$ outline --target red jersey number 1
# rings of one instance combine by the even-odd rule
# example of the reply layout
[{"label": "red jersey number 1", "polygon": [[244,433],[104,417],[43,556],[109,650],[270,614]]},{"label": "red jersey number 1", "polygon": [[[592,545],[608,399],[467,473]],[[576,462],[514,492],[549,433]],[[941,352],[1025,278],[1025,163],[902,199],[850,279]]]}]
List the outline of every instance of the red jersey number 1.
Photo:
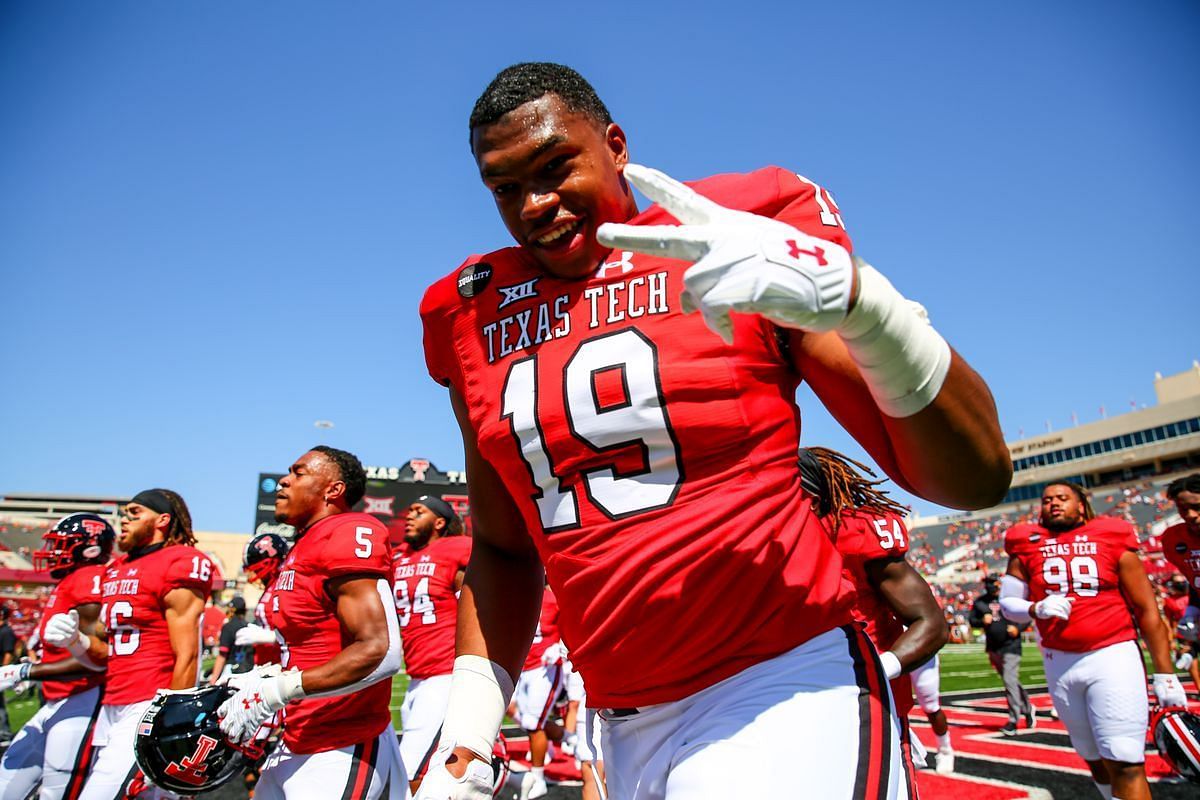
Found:
[{"label": "red jersey number 1", "polygon": [[[565,366],[561,386],[549,387],[539,381],[537,355],[512,362],[502,390],[502,419],[508,421],[533,485],[533,495],[545,533],[574,529],[580,525],[578,486],[582,484],[591,503],[609,519],[619,519],[671,505],[683,480],[680,453],[663,399],[656,346],[634,327],[582,341]],[[582,471],[580,483],[563,487],[545,442],[543,425],[539,413],[539,390],[562,392],[568,426],[575,441],[598,454],[637,446],[643,454],[643,469],[619,473],[615,461]],[[624,396],[612,403],[603,403],[597,391],[597,375],[610,372]]]}]

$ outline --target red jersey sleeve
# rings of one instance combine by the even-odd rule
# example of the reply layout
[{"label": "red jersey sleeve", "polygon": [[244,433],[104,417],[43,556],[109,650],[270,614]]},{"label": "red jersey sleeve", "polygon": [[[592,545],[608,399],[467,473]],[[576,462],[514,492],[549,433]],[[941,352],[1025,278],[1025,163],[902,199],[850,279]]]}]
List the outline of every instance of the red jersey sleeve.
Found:
[{"label": "red jersey sleeve", "polygon": [[166,566],[162,578],[162,588],[163,596],[175,589],[184,588],[200,592],[206,598],[211,593],[214,577],[213,561],[201,551],[192,547],[175,545],[171,549],[176,551]]},{"label": "red jersey sleeve", "polygon": [[447,539],[447,543],[453,542],[453,549],[446,548],[454,560],[456,571],[465,571],[470,559],[472,544],[472,540],[470,536],[454,536]]},{"label": "red jersey sleeve", "polygon": [[101,565],[88,565],[80,568],[73,573],[71,596],[68,601],[72,609],[84,605],[102,602],[101,582],[105,567]]},{"label": "red jersey sleeve", "polygon": [[828,190],[805,177],[778,167],[770,167],[776,174],[780,189],[779,208],[772,216],[812,236],[836,243],[849,250],[853,250],[852,242],[847,232],[839,209]]},{"label": "red jersey sleeve", "polygon": [[1114,518],[1099,517],[1092,521],[1093,528],[1110,540],[1122,551],[1138,552],[1140,546],[1134,526],[1127,522]]},{"label": "red jersey sleeve", "polygon": [[322,549],[320,562],[317,566],[328,578],[351,574],[377,575],[390,581],[392,576],[392,562],[388,532],[385,526],[375,518],[365,514],[345,514],[340,517],[336,526],[329,533]]},{"label": "red jersey sleeve", "polygon": [[907,530],[901,518],[893,514],[881,514],[856,511],[843,516],[837,536],[837,548],[844,556],[853,557],[862,562],[883,558],[904,558],[908,548]]},{"label": "red jersey sleeve", "polygon": [[426,292],[419,307],[423,325],[423,343],[427,369],[431,377],[441,385],[448,386],[455,382],[460,373],[449,315],[462,299],[459,294],[457,276],[462,275],[471,266],[480,262],[481,256],[472,256],[455,272],[434,283]]}]

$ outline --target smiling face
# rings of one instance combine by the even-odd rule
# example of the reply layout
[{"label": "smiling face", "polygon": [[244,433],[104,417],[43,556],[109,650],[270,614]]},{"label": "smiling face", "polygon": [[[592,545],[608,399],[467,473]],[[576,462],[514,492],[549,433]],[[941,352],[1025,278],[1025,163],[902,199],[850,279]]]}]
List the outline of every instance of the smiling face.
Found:
[{"label": "smiling face", "polygon": [[1174,498],[1176,509],[1183,520],[1189,533],[1200,537],[1200,493],[1188,491],[1180,491]]},{"label": "smiling face", "polygon": [[1072,488],[1068,486],[1059,484],[1051,484],[1044,489],[1041,502],[1041,523],[1043,527],[1053,531],[1064,531],[1079,526],[1083,521],[1083,504]]},{"label": "smiling face", "polygon": [[605,125],[583,113],[571,111],[558,95],[548,94],[521,105],[493,122],[474,129],[471,144],[483,181],[492,193],[501,217],[512,236],[548,274],[569,280],[589,276],[611,251],[596,241],[595,230],[604,222],[624,222],[638,212],[631,192],[620,172],[629,159],[624,133],[616,124]]}]

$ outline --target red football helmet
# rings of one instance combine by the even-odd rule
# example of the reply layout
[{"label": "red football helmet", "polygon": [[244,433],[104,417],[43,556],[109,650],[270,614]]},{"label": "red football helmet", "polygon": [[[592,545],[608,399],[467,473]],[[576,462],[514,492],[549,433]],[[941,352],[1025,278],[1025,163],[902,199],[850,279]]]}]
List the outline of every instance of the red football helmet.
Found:
[{"label": "red football helmet", "polygon": [[267,532],[253,537],[247,545],[243,557],[243,567],[249,580],[265,586],[273,582],[288,551],[289,546],[286,540],[278,534]]},{"label": "red football helmet", "polygon": [[98,515],[90,513],[76,513],[63,518],[42,537],[45,547],[34,552],[32,557],[34,568],[40,571],[49,571],[52,577],[60,579],[76,568],[88,564],[106,564],[110,557],[115,539],[115,531],[108,522]]}]

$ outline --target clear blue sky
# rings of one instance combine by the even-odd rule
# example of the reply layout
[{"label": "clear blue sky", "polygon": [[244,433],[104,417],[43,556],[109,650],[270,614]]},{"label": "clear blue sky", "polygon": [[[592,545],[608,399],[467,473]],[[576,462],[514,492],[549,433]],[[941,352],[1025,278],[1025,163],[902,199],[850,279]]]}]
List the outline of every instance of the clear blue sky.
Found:
[{"label": "clear blue sky", "polygon": [[[1197,236],[1200,232],[1200,6],[1193,2],[854,3],[725,3],[483,4],[323,3],[28,2],[0,5],[0,492],[131,493],[152,484],[182,491],[200,529],[250,530],[257,472],[282,468],[311,445],[322,441],[357,452],[366,463],[395,464],[423,455],[444,469],[462,467],[461,445],[443,393],[424,373],[417,307],[423,288],[467,256],[508,243],[466,146],[466,119],[474,99],[498,69],[519,60],[562,60],[589,76],[629,135],[634,159],[685,179],[778,163],[831,188],[859,251],[929,309],[938,327],[991,383],[1008,437],[1095,418],[1153,400],[1152,373],[1185,370],[1200,353],[1196,308]],[[806,442],[855,449],[815,401],[802,391]]]}]

